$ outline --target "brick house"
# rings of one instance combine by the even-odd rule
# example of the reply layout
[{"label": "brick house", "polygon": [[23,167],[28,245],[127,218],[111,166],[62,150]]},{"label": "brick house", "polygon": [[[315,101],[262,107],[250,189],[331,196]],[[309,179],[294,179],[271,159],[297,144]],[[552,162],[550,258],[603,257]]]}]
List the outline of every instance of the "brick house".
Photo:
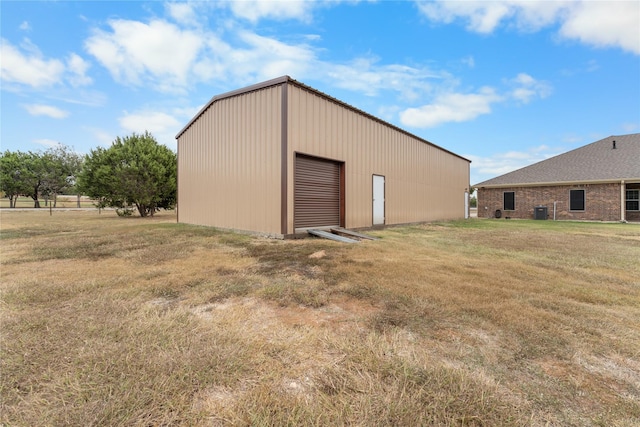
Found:
[{"label": "brick house", "polygon": [[582,220],[603,221],[640,221],[640,133],[608,137],[587,145],[475,185],[478,190],[478,217],[491,218],[497,217],[529,219]]}]

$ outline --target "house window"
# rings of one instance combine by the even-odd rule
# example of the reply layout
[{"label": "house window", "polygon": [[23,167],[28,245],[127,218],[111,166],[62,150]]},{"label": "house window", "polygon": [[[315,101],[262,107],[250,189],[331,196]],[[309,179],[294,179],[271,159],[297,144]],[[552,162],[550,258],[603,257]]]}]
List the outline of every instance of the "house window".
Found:
[{"label": "house window", "polygon": [[585,190],[570,190],[570,211],[585,211]]},{"label": "house window", "polygon": [[626,211],[640,211],[640,190],[626,190]]},{"label": "house window", "polygon": [[503,210],[507,211],[511,211],[515,210],[515,192],[504,192],[503,209]]}]

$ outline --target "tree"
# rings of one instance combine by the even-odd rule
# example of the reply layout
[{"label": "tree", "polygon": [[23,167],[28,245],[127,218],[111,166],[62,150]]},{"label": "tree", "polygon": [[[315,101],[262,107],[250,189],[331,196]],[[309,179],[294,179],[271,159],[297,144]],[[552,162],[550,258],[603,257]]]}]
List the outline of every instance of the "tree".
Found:
[{"label": "tree", "polygon": [[24,179],[26,172],[25,166],[26,166],[25,160],[26,154],[19,152],[15,152],[5,151],[0,157],[0,191],[3,191],[10,201],[10,208],[14,208],[18,197],[26,192],[27,190],[25,186]]},{"label": "tree", "polygon": [[41,154],[30,151],[22,156],[23,168],[23,173],[21,176],[23,190],[22,194],[26,196],[31,197],[34,201],[34,208],[40,208],[40,204],[39,197],[45,171],[45,165],[44,160]]},{"label": "tree", "polygon": [[175,206],[177,183],[177,159],[175,154],[165,146],[159,144],[148,131],[141,135],[135,133],[123,138],[117,137],[110,148],[97,148],[85,157],[83,168],[78,178],[78,185],[83,193],[98,200],[98,207],[108,206],[126,210],[134,204],[141,217],[152,216],[159,208],[171,209]]},{"label": "tree", "polygon": [[473,188],[472,186],[471,190],[470,207],[474,207],[473,208],[477,207],[477,188]]},{"label": "tree", "polygon": [[11,207],[15,207],[15,202],[19,195],[31,197],[34,201],[34,208],[40,208],[39,196],[54,197],[54,202],[57,195],[63,192],[73,191],[77,175],[81,166],[82,158],[66,146],[59,144],[58,146],[51,148],[44,152],[31,152],[23,153],[19,151],[15,152],[5,151],[0,157],[0,188],[9,198]]},{"label": "tree", "polygon": [[58,194],[69,193],[75,192],[76,178],[81,169],[82,162],[82,158],[65,145],[60,144],[55,147],[49,149],[41,156],[43,164],[43,171],[41,187],[41,193],[53,197],[54,208],[56,205]]}]

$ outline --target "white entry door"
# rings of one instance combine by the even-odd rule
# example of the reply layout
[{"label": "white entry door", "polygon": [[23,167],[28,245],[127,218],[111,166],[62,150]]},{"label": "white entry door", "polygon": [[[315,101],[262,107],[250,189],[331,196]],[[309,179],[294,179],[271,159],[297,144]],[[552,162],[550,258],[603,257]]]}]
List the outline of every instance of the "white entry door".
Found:
[{"label": "white entry door", "polygon": [[385,224],[385,177],[378,175],[373,175],[373,225],[381,225]]}]

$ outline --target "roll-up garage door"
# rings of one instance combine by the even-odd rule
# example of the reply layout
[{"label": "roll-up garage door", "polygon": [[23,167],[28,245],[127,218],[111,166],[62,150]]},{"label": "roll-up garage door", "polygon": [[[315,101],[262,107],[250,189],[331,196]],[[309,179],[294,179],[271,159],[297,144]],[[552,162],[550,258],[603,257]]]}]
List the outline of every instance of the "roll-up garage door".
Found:
[{"label": "roll-up garage door", "polygon": [[294,228],[304,228],[334,226],[340,226],[340,163],[312,157],[297,155],[295,162],[294,205]]}]

